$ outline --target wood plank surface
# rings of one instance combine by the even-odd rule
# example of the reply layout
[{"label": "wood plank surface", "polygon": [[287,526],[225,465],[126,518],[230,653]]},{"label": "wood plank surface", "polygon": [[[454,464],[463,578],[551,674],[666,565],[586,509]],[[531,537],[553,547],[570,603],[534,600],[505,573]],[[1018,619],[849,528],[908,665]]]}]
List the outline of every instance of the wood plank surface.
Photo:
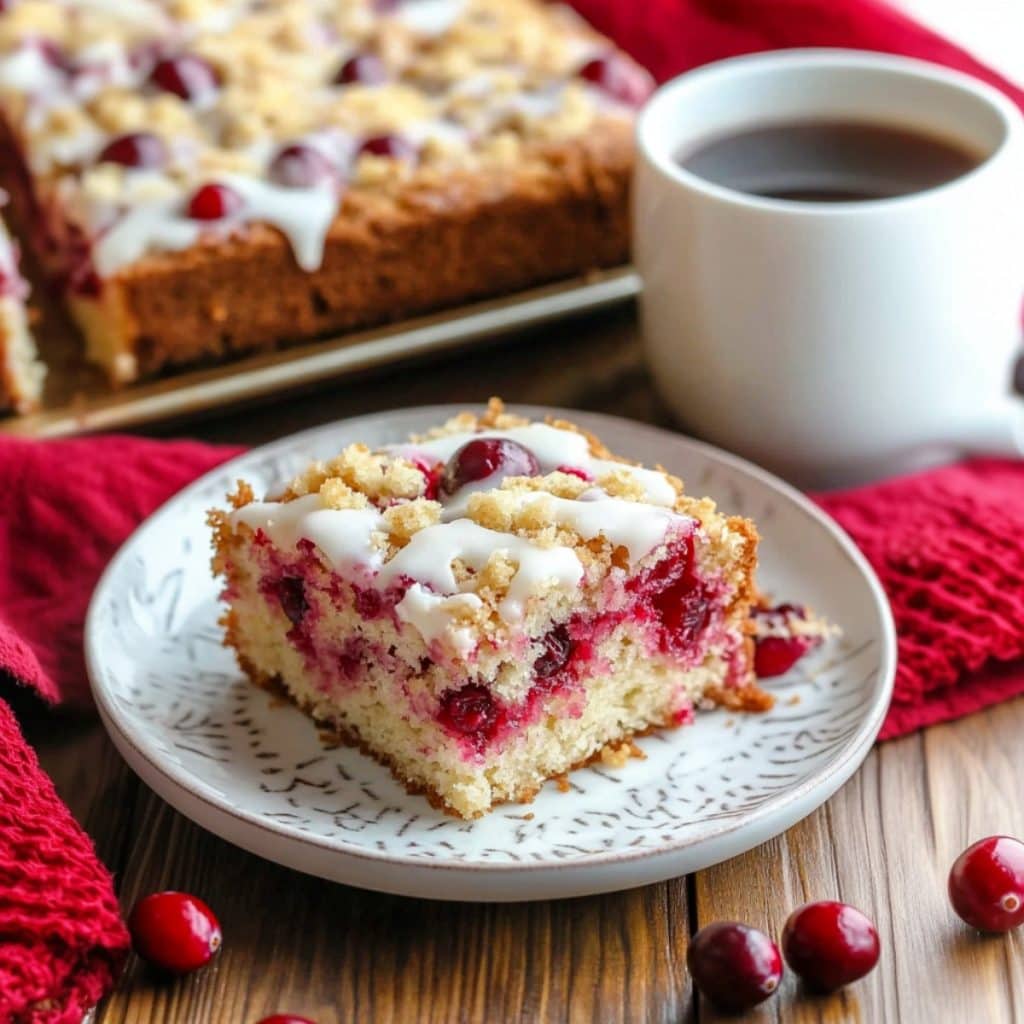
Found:
[{"label": "wood plank surface", "polygon": [[[303,876],[238,850],[180,817],[133,776],[93,719],[29,715],[24,726],[57,786],[115,874],[125,908],[146,892],[171,887],[192,891],[214,905],[224,927],[225,947],[212,968],[172,984],[155,979],[133,960],[117,992],[97,1011],[96,1024],[253,1024],[264,1015],[289,1009],[325,1024],[348,1022],[454,1024],[502,1022],[711,1022],[725,1019],[692,994],[684,965],[688,938],[698,926],[720,919],[740,919],[778,935],[789,911],[807,899],[844,898],[874,918],[884,946],[880,966],[869,978],[831,998],[811,998],[789,977],[778,997],[745,1018],[753,1021],[994,1024],[1024,1020],[1024,960],[1020,937],[978,938],[955,919],[945,898],[945,872],[966,843],[992,832],[1024,833],[1019,781],[1024,775],[1024,700],[875,749],[857,775],[826,805],[788,833],[743,856],[688,878],[608,896],[523,905],[442,904],[367,893]],[[337,385],[327,391],[177,429],[209,440],[253,444],[335,418],[400,406],[438,402],[478,402],[497,392],[508,400],[600,410],[662,424],[670,423],[646,376],[629,309],[432,363]]]}]

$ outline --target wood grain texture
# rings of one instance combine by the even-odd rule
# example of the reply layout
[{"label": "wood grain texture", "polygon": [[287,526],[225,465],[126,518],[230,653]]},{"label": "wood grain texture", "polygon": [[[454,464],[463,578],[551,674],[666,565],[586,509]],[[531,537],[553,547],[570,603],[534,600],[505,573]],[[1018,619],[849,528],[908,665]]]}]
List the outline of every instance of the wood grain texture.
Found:
[{"label": "wood grain texture", "polygon": [[[134,959],[122,984],[98,1011],[96,1024],[253,1024],[266,1014],[290,1009],[324,1024],[359,1021],[387,1024],[475,1024],[479,1022],[702,1024],[726,1019],[691,993],[684,963],[688,938],[696,927],[723,918],[741,919],[778,936],[789,912],[808,899],[841,898],[860,907],[876,921],[884,947],[879,967],[870,977],[832,998],[809,998],[789,976],[778,996],[745,1019],[750,1021],[927,1024],[1024,1021],[1024,959],[1020,936],[980,939],[953,917],[944,894],[948,867],[965,844],[991,832],[1024,833],[1019,781],[1024,774],[1024,700],[878,748],[833,800],[785,835],[727,863],[680,880],[615,895],[528,905],[441,904],[366,893],[302,876],[235,849],[183,819],[134,778],[93,720],[32,715],[25,728],[70,808],[96,840],[100,854],[115,873],[125,908],[144,893],[173,886],[194,892],[213,904],[224,926],[225,947],[212,968],[171,984],[152,978]],[[513,340],[505,345],[392,372],[257,411],[243,411],[190,430],[210,440],[256,444],[331,419],[405,405],[481,400],[496,392],[508,400],[606,411],[661,424],[670,423],[647,378],[629,310]]]}]

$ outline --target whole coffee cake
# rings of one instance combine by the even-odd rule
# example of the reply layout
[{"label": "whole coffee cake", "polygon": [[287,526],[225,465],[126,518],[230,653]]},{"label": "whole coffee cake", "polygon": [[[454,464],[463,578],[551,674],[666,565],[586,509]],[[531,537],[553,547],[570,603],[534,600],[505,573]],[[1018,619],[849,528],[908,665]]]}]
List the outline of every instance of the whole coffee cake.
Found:
[{"label": "whole coffee cake", "polygon": [[129,381],[167,367],[213,359],[390,320],[623,262],[628,258],[628,187],[633,156],[632,114],[652,86],[647,74],[564,7],[535,0],[40,0],[17,0],[0,12],[0,120],[8,142],[6,178],[21,229],[52,277],[60,282],[93,359],[116,381]]}]

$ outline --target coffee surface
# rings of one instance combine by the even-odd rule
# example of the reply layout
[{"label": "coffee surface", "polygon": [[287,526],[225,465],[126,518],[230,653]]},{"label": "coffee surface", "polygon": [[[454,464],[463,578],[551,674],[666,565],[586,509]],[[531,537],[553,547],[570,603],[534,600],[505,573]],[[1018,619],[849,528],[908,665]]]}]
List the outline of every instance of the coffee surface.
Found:
[{"label": "coffee surface", "polygon": [[903,196],[933,188],[962,176],[982,162],[983,156],[960,143],[910,128],[857,121],[821,121],[779,122],[704,141],[678,154],[677,161],[687,170],[714,184],[757,196],[814,203],[874,200]]}]

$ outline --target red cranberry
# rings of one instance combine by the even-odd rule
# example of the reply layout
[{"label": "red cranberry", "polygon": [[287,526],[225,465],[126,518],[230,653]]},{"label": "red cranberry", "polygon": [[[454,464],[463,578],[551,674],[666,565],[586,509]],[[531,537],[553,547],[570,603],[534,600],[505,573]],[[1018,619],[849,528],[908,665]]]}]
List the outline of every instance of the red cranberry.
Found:
[{"label": "red cranberry", "polygon": [[279,151],[269,167],[269,178],[277,184],[291,188],[310,188],[334,177],[335,169],[331,162],[315,148],[301,144],[292,144]]},{"label": "red cranberry", "polygon": [[121,136],[110,141],[99,154],[98,161],[114,163],[131,168],[155,168],[163,166],[167,159],[167,149],[162,139],[152,133],[140,132]]},{"label": "red cranberry", "polygon": [[289,620],[295,625],[299,625],[307,613],[309,606],[305,596],[304,581],[299,577],[284,577],[277,583],[277,595],[282,609]]},{"label": "red cranberry", "polygon": [[315,1024],[315,1022],[306,1017],[285,1013],[283,1014],[275,1014],[264,1018],[257,1022],[257,1024]]},{"label": "red cranberry", "polygon": [[560,624],[546,634],[544,638],[544,650],[534,663],[533,669],[535,677],[542,678],[547,678],[555,674],[565,667],[573,652],[574,645],[565,626]]},{"label": "red cranberry", "polygon": [[410,460],[425,478],[425,484],[424,497],[430,500],[435,500],[438,495],[441,474],[443,467],[438,463],[433,464],[418,456],[411,456]]},{"label": "red cranberry", "polygon": [[195,55],[183,54],[158,61],[151,72],[150,81],[160,89],[174,94],[185,100],[192,101],[198,100],[208,95],[218,87],[220,82],[217,72],[207,61]]},{"label": "red cranberry", "polygon": [[582,468],[568,465],[562,465],[557,467],[557,471],[565,474],[574,476],[586,482],[591,482],[594,478],[588,471]]},{"label": "red cranberry", "polygon": [[374,54],[367,53],[351,56],[339,69],[334,79],[334,83],[340,85],[351,84],[374,85],[380,84],[387,80],[388,76],[387,69],[382,60]]},{"label": "red cranberry", "polygon": [[702,995],[724,1010],[737,1011],[748,1009],[764,1001],[777,990],[783,973],[783,965],[778,949],[768,936],[754,928],[736,922],[717,922],[700,929],[691,941],[687,955],[687,963],[695,985]]},{"label": "red cranberry", "polygon": [[468,684],[460,689],[447,691],[442,698],[439,719],[443,726],[461,735],[479,738],[485,738],[496,724],[498,716],[498,707],[490,691],[485,687],[474,684]]},{"label": "red cranberry", "polygon": [[365,139],[359,148],[358,155],[367,155],[389,159],[411,161],[415,160],[418,154],[416,147],[408,140],[400,136],[392,134],[383,134]]},{"label": "red cranberry", "polygon": [[132,911],[128,923],[134,949],[139,956],[156,967],[175,974],[186,974],[201,968],[211,960],[221,946],[222,936],[219,923],[210,908],[196,897],[181,892],[167,891],[149,895],[138,902]]},{"label": "red cranberry", "polygon": [[232,189],[220,184],[208,184],[201,187],[192,195],[187,208],[188,216],[194,220],[209,221],[219,220],[237,213],[242,209],[243,203],[242,197]]},{"label": "red cranberry", "polygon": [[787,920],[782,937],[782,947],[786,962],[810,989],[821,992],[830,992],[858,980],[872,970],[878,961],[880,949],[878,934],[871,921],[857,909],[837,901],[821,901],[808,904],[795,911]]},{"label": "red cranberry", "polygon": [[653,85],[647,73],[618,54],[612,53],[590,60],[580,68],[578,75],[593,84],[613,98],[629,106],[640,106],[649,96],[653,89]]},{"label": "red cranberry", "polygon": [[956,913],[968,924],[982,931],[1005,932],[1024,922],[1024,843],[1007,836],[991,836],[977,842],[966,849],[953,864],[948,881],[949,898]]},{"label": "red cranberry", "polygon": [[71,61],[68,55],[58,43],[51,39],[42,38],[35,41],[40,53],[50,66],[64,72],[69,72],[71,68]]},{"label": "red cranberry", "polygon": [[534,455],[527,449],[515,441],[494,437],[487,437],[470,440],[452,455],[445,467],[440,487],[446,494],[453,494],[466,484],[485,479],[500,472],[502,476],[533,476],[539,474],[539,465]]},{"label": "red cranberry", "polygon": [[762,679],[781,675],[790,670],[795,663],[817,644],[817,638],[806,636],[798,636],[782,637],[768,636],[756,640],[754,665],[756,675]]}]

